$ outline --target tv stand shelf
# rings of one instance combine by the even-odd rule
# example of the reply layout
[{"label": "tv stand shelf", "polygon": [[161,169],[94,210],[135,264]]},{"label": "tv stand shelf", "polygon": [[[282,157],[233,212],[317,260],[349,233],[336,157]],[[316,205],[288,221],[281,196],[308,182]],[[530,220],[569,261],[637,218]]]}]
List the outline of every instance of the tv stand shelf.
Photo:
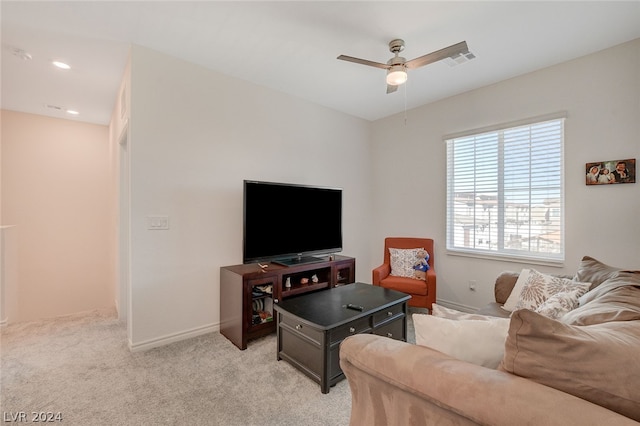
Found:
[{"label": "tv stand shelf", "polygon": [[[264,269],[257,263],[236,265],[221,267],[220,274],[220,332],[240,349],[246,349],[248,340],[276,332],[273,305],[286,298],[355,282],[355,258],[337,255],[330,257],[323,257],[317,262],[299,264],[287,267],[276,263],[267,263]],[[287,280],[291,286],[287,287]]]}]

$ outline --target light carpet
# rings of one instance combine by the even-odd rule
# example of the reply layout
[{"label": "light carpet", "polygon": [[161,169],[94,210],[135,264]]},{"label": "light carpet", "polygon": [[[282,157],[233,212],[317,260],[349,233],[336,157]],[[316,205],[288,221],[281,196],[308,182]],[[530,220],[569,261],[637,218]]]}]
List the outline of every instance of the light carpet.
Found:
[{"label": "light carpet", "polygon": [[[29,421],[33,412],[60,413],[64,425],[140,425],[157,424],[286,426],[313,425],[339,426],[349,424],[351,397],[348,381],[344,380],[333,386],[328,394],[321,394],[319,385],[284,361],[276,361],[276,334],[248,342],[248,350],[241,351],[219,333],[212,333],[143,352],[133,353],[128,349],[125,325],[117,319],[114,311],[95,311],[47,320],[13,324],[3,328],[1,341],[0,400],[4,417],[24,411]],[[408,323],[409,341],[416,341],[410,314]]]}]

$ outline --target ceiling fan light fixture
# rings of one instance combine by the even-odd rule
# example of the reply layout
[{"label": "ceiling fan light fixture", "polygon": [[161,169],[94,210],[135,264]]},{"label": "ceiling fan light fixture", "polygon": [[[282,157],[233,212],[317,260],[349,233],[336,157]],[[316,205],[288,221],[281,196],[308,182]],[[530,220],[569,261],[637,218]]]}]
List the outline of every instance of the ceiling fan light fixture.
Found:
[{"label": "ceiling fan light fixture", "polygon": [[387,85],[397,86],[402,84],[407,81],[407,73],[403,65],[395,65],[390,67],[387,73],[386,79]]},{"label": "ceiling fan light fixture", "polygon": [[61,69],[66,70],[68,70],[72,67],[66,63],[59,61],[52,61],[52,64],[58,68]]}]

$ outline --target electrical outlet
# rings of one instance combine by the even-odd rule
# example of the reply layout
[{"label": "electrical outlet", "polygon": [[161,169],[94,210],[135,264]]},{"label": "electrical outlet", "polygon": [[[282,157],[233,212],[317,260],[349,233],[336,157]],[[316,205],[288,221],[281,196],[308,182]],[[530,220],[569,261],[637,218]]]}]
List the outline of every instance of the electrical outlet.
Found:
[{"label": "electrical outlet", "polygon": [[469,290],[472,291],[476,291],[476,280],[469,280]]}]

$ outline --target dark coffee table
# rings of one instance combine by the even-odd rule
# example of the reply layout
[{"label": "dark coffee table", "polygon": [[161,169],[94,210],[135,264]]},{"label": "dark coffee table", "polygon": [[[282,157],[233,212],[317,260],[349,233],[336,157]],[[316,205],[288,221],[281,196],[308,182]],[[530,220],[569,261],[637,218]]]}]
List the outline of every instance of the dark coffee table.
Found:
[{"label": "dark coffee table", "polygon": [[[405,341],[407,336],[407,303],[410,298],[407,294],[364,283],[354,283],[286,299],[274,306],[277,316],[277,360],[284,359],[315,381],[320,384],[322,393],[328,393],[331,386],[345,378],[339,364],[339,344],[348,336],[361,333],[371,333]],[[362,311],[347,308],[348,303],[363,307]]]}]

